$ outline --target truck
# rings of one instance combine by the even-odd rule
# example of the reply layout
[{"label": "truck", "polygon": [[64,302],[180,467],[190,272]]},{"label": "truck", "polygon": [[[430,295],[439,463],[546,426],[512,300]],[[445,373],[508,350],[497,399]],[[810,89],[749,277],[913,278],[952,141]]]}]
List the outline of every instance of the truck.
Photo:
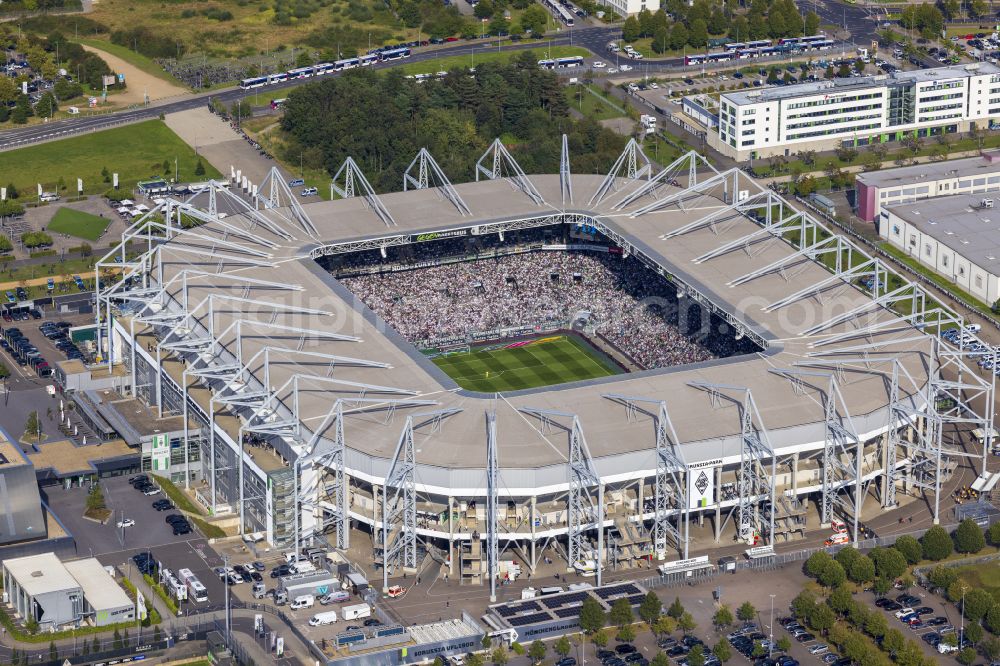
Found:
[{"label": "truck", "polygon": [[337,620],[337,612],[334,610],[321,612],[313,616],[308,622],[309,626],[322,626],[335,623]]},{"label": "truck", "polygon": [[363,618],[367,618],[371,616],[371,607],[367,604],[356,604],[354,605],[344,606],[341,610],[344,620],[346,621]]},{"label": "truck", "polygon": [[297,596],[290,605],[290,610],[296,610],[310,608],[315,604],[315,599],[314,595],[309,594]]},{"label": "truck", "polygon": [[647,135],[655,132],[656,128],[657,120],[655,116],[644,114],[640,116],[640,122],[644,128]]}]

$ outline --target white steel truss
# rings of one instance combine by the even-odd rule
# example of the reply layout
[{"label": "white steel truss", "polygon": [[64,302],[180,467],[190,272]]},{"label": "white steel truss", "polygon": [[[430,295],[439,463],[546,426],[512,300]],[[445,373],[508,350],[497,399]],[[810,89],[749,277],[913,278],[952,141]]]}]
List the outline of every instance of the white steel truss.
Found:
[{"label": "white steel truss", "polygon": [[[702,382],[689,382],[688,385],[707,391],[714,405],[720,406],[723,398],[738,406],[741,427],[740,444],[740,465],[737,477],[738,501],[736,508],[738,533],[740,540],[749,545],[754,545],[765,538],[768,545],[774,545],[774,526],[776,466],[776,457],[764,424],[750,389],[746,387]],[[760,503],[769,500],[769,509],[763,518]],[[727,392],[742,393],[742,400],[730,397]],[[770,459],[770,472],[764,465]]]},{"label": "white steel truss", "polygon": [[[690,478],[690,472],[681,451],[679,438],[670,418],[666,403],[657,399],[616,394],[604,394],[603,397],[623,405],[626,409],[626,419],[635,420],[640,412],[652,418],[654,426],[656,465],[653,536],[653,546],[659,557],[663,557],[669,540],[682,559],[688,559],[690,520],[690,505],[686,491]],[[670,520],[671,509],[678,515],[676,527]],[[656,406],[656,413],[644,408],[643,404]],[[680,529],[683,522],[683,535]]]},{"label": "white steel truss", "polygon": [[[604,484],[597,471],[588,447],[578,415],[565,412],[524,407],[520,411],[540,419],[543,432],[554,426],[566,432],[569,439],[568,471],[569,475],[568,512],[567,518],[568,558],[570,568],[588,558],[594,561],[597,585],[601,586],[604,551]],[[585,543],[585,531],[597,528],[597,543],[596,552]],[[570,425],[563,424],[558,419],[570,419]],[[596,502],[593,494],[596,488]]]},{"label": "white steel truss", "polygon": [[331,184],[331,190],[343,198],[351,198],[357,195],[359,190],[370,208],[386,226],[396,226],[395,220],[376,193],[360,168],[352,157],[347,157],[345,161],[334,175]]},{"label": "white steel truss", "polygon": [[[296,222],[307,234],[315,238],[318,234],[317,229],[282,176],[277,167],[272,167],[267,174],[256,191],[257,201],[261,203],[265,209],[276,211],[290,222]],[[284,213],[280,212],[285,210],[292,216],[290,220]]]},{"label": "white steel truss", "polygon": [[619,180],[624,179],[628,182],[638,181],[644,178],[649,179],[652,174],[652,163],[643,151],[642,146],[633,138],[629,139],[623,151],[619,156],[591,198],[588,205],[593,206],[600,204],[607,195],[620,189]]},{"label": "white steel truss", "polygon": [[[426,148],[421,148],[417,155],[404,172],[403,185],[404,192],[410,189],[427,189],[431,187],[436,187],[441,195],[453,204],[460,213],[464,216],[472,214],[470,209],[455,189],[443,171]],[[413,172],[415,166],[418,174],[414,177]]]},{"label": "white steel truss", "polygon": [[499,558],[498,524],[499,498],[499,470],[496,416],[495,411],[489,411],[486,416],[487,458],[486,463],[487,501],[486,505],[487,571],[490,581],[490,596],[491,602],[496,602],[496,587],[499,570],[498,564]]},{"label": "white steel truss", "polygon": [[[736,167],[721,173],[709,165],[714,175],[705,180],[697,182],[630,212],[630,217],[636,217],[664,210],[673,204],[684,211],[696,208],[702,200],[708,197],[719,199],[725,204],[743,201],[756,192],[762,192],[764,188]],[[618,204],[616,208],[620,209],[636,200],[640,194],[654,190],[653,185],[661,178],[662,172],[638,191]],[[703,158],[693,151],[680,159],[689,161],[689,179],[697,179],[696,167],[699,161],[707,165]],[[712,197],[713,192],[717,193],[721,188],[721,196]]]},{"label": "white steel truss", "polygon": [[[654,176],[620,199],[612,208],[622,210],[648,196],[658,200],[659,192],[664,187],[671,186],[680,190],[647,206],[655,206],[662,202],[668,203],[676,200],[677,196],[690,190],[695,192],[703,183],[698,182],[698,166],[706,167],[713,174],[708,181],[714,180],[720,173],[703,157],[693,150],[679,157]],[[687,188],[683,187],[678,178],[684,175],[687,179]],[[642,212],[633,212],[633,217]]]},{"label": "white steel truss", "polygon": [[536,205],[543,206],[545,202],[542,196],[498,137],[484,153],[476,163],[475,173],[477,183],[481,176],[493,180],[504,178],[532,200]]},{"label": "white steel truss", "polygon": [[567,201],[572,204],[573,198],[571,172],[568,141],[567,134],[562,134],[562,143],[560,165],[560,187],[563,207],[566,207]]}]

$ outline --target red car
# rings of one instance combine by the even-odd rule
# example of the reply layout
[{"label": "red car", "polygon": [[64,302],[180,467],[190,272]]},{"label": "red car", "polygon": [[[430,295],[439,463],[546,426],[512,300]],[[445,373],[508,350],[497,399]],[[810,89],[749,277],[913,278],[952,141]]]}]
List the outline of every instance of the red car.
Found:
[{"label": "red car", "polygon": [[448,37],[444,40],[447,42],[453,42],[458,41],[458,38],[453,36],[452,37]]}]

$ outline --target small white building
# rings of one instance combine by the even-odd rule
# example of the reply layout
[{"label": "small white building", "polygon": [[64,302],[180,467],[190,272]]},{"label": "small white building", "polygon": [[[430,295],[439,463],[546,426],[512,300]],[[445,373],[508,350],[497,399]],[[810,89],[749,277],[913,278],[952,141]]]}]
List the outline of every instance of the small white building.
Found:
[{"label": "small white building", "polygon": [[96,626],[103,626],[135,620],[136,605],[95,557],[67,562],[64,565],[82,589],[85,603],[85,616]]},{"label": "small white building", "polygon": [[888,207],[886,219],[887,238],[891,244],[929,268],[942,275],[962,289],[988,304],[992,304],[1000,298],[1000,197],[987,194],[967,194],[942,197]]},{"label": "small white building", "polygon": [[77,623],[84,613],[83,589],[54,553],[42,554],[4,560],[2,565],[4,588],[4,600],[24,622],[35,620],[42,629]]},{"label": "small white building", "polygon": [[654,13],[660,8],[660,0],[600,0],[600,4],[610,8],[620,16],[625,17],[638,14],[644,9]]}]

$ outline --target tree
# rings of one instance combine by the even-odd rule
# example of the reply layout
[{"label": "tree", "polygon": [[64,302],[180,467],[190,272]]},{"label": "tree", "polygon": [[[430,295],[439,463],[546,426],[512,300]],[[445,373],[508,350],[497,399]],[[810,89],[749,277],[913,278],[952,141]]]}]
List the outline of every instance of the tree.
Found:
[{"label": "tree", "polygon": [[814,11],[810,10],[806,15],[804,20],[805,26],[805,34],[808,36],[814,35],[818,33],[820,24],[820,18]]},{"label": "tree", "polygon": [[94,636],[92,643],[92,653],[99,653],[101,648],[101,643],[98,637]]},{"label": "tree", "polygon": [[622,31],[622,39],[627,42],[633,42],[640,38],[641,32],[639,21],[635,16],[629,16],[624,23]]},{"label": "tree", "polygon": [[51,91],[46,91],[40,98],[35,107],[36,116],[43,118],[49,118],[53,116],[58,109],[56,98]]},{"label": "tree", "polygon": [[677,625],[677,620],[668,615],[661,615],[655,622],[653,626],[653,631],[658,635],[667,635],[676,631]]},{"label": "tree", "polygon": [[474,15],[480,19],[489,19],[494,13],[495,9],[492,0],[481,0],[476,6],[474,10]]},{"label": "tree", "polygon": [[24,427],[24,433],[30,437],[39,437],[41,434],[41,423],[37,411],[31,411],[29,414]]},{"label": "tree", "polygon": [[806,560],[804,567],[807,574],[812,577],[818,578],[827,565],[832,561],[832,557],[825,551],[817,551]]},{"label": "tree", "polygon": [[788,652],[791,648],[791,641],[788,636],[782,635],[776,642],[777,649],[783,652]]},{"label": "tree", "polygon": [[850,591],[846,585],[840,585],[831,592],[827,599],[827,603],[831,609],[838,613],[843,614],[847,613],[854,601]]},{"label": "tree", "polygon": [[678,627],[685,633],[690,633],[696,629],[697,625],[693,617],[689,612],[685,611],[678,621]]},{"label": "tree", "polygon": [[816,605],[816,597],[810,590],[803,590],[791,601],[791,609],[796,617],[807,618]]},{"label": "tree", "polygon": [[932,561],[939,561],[944,559],[951,555],[953,550],[953,543],[951,537],[944,528],[939,525],[934,525],[924,535],[921,540],[922,549],[925,557]]},{"label": "tree", "polygon": [[657,653],[650,662],[650,666],[670,666],[670,660],[667,656],[663,651],[658,651]]},{"label": "tree", "polygon": [[733,624],[734,620],[733,614],[728,605],[723,604],[715,611],[713,618],[713,624],[716,628],[721,629],[727,628]]},{"label": "tree", "polygon": [[86,500],[85,506],[88,511],[98,511],[106,509],[106,504],[100,484],[94,483],[91,488]]},{"label": "tree", "polygon": [[592,642],[598,647],[601,648],[605,647],[609,643],[609,638],[606,632],[602,629],[601,629],[593,633],[591,637]]},{"label": "tree", "polygon": [[49,650],[49,660],[53,662],[58,661],[59,656],[57,648],[54,641],[50,641]]},{"label": "tree", "polygon": [[835,621],[835,617],[832,609],[825,605],[821,604],[817,604],[809,615],[808,620],[809,626],[815,630],[823,632],[832,627]]},{"label": "tree", "polygon": [[712,647],[712,653],[723,663],[727,662],[732,656],[732,649],[728,640],[724,636]]},{"label": "tree", "polygon": [[563,657],[565,657],[571,650],[571,646],[567,636],[563,634],[556,642],[553,647],[556,653]]},{"label": "tree", "polygon": [[892,587],[892,583],[888,578],[882,577],[877,577],[873,584],[873,591],[880,597],[886,595]]},{"label": "tree", "polygon": [[543,34],[548,20],[548,14],[539,4],[533,4],[524,11],[520,18],[521,25],[523,26],[524,30],[539,35]]},{"label": "tree", "polygon": [[864,628],[865,632],[876,639],[883,637],[888,630],[888,622],[886,618],[882,613],[874,612],[869,614],[865,621]]},{"label": "tree", "polygon": [[199,157],[194,170],[194,176],[205,176],[205,170],[204,166],[202,162]]},{"label": "tree", "polygon": [[972,588],[965,593],[963,607],[966,620],[970,622],[979,622],[996,603],[991,594],[982,588]]},{"label": "tree", "polygon": [[602,628],[606,623],[606,618],[602,607],[596,600],[588,595],[584,600],[580,609],[580,624],[581,628],[585,633],[590,634]]},{"label": "tree", "polygon": [[829,80],[835,78],[836,75],[832,64],[828,65],[824,72],[824,78]]},{"label": "tree", "polygon": [[863,59],[859,58],[854,61],[853,68],[857,74],[863,74],[865,70],[866,64]]},{"label": "tree", "polygon": [[934,586],[943,590],[949,589],[958,579],[958,573],[952,568],[939,565],[933,568],[928,575],[929,582]]},{"label": "tree", "polygon": [[667,611],[667,615],[675,619],[676,620],[680,620],[685,611],[679,597],[675,597],[675,599],[670,606]]},{"label": "tree", "polygon": [[113,649],[118,650],[122,649],[123,645],[122,644],[122,638],[120,633],[118,629],[116,628],[113,635]]},{"label": "tree", "polygon": [[[1000,545],[1000,522],[991,524],[989,528],[987,533],[988,539],[990,544],[995,546]],[[9,186],[8,191],[9,193]]]},{"label": "tree", "polygon": [[689,666],[704,666],[705,660],[704,648],[702,644],[695,644],[688,653],[687,660]]},{"label": "tree", "polygon": [[[901,553],[905,557],[907,564],[916,564],[922,559],[923,555],[922,548],[919,541],[911,535],[903,535],[898,538],[892,548]],[[1000,530],[997,535],[1000,536]]]},{"label": "tree", "polygon": [[749,622],[754,620],[757,615],[757,610],[750,601],[744,601],[737,610],[737,618],[744,622]]},{"label": "tree", "polygon": [[689,33],[688,44],[695,48],[701,48],[707,46],[708,36],[708,30],[706,21],[699,19],[692,22],[690,26]]},{"label": "tree", "polygon": [[870,557],[862,555],[851,566],[849,572],[849,576],[852,582],[859,584],[867,583],[873,580],[875,576],[875,565]]},{"label": "tree", "polygon": [[978,622],[969,622],[965,628],[965,637],[974,644],[978,643],[983,639],[984,633],[982,625]]},{"label": "tree", "polygon": [[678,22],[671,25],[669,36],[670,49],[678,50],[682,48],[688,43],[689,35],[687,27],[682,22]]},{"label": "tree", "polygon": [[971,647],[966,647],[958,652],[956,656],[957,661],[965,666],[970,666],[976,659],[977,653],[975,649]]},{"label": "tree", "polygon": [[11,113],[10,118],[13,123],[20,124],[26,123],[28,118],[34,115],[33,112],[30,101],[27,95],[22,94],[17,98],[15,106]]},{"label": "tree", "polygon": [[484,666],[483,657],[477,653],[473,653],[467,656],[466,661],[467,666]]},{"label": "tree", "polygon": [[613,603],[609,613],[609,618],[612,624],[621,627],[632,623],[634,618],[630,603],[627,598],[620,598]]},{"label": "tree", "polygon": [[982,529],[971,519],[965,519],[959,525],[954,534],[955,549],[960,553],[968,554],[973,553],[977,553],[985,547],[985,537]]},{"label": "tree", "polygon": [[854,562],[862,556],[856,548],[852,546],[846,546],[836,553],[834,559],[844,568],[845,572],[849,571]]},{"label": "tree", "polygon": [[983,639],[978,646],[980,650],[987,659],[989,661],[993,661],[1000,657],[1000,639],[990,636]]},{"label": "tree", "polygon": [[837,77],[842,78],[849,78],[851,73],[850,63],[846,62],[842,62],[837,72]]},{"label": "tree", "polygon": [[823,570],[819,577],[819,581],[825,586],[829,588],[837,587],[845,582],[846,578],[846,574],[840,563],[834,560],[829,563]]},{"label": "tree", "polygon": [[660,615],[662,611],[662,603],[658,596],[652,591],[648,591],[639,607],[639,615],[650,627]]},{"label": "tree", "polygon": [[545,657],[547,650],[545,643],[540,640],[536,640],[531,645],[529,649],[528,654],[534,664],[540,663]]},{"label": "tree", "polygon": [[494,649],[491,655],[491,662],[497,666],[505,666],[509,660],[509,653],[504,645],[501,645]]}]

